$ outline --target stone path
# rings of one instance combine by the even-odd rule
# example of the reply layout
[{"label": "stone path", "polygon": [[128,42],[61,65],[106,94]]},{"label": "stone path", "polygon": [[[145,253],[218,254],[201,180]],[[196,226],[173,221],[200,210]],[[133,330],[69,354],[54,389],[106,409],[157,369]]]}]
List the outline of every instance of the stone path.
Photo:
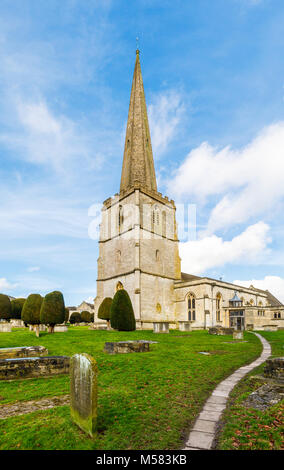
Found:
[{"label": "stone path", "polygon": [[263,346],[263,351],[259,358],[250,364],[246,366],[241,367],[230,376],[219,384],[215,389],[212,394],[206,402],[201,413],[199,415],[190,433],[184,449],[182,450],[208,450],[212,449],[213,444],[216,432],[217,425],[225,408],[230,393],[237,383],[240,380],[248,373],[265,361],[271,354],[271,348],[269,343],[260,335],[256,333],[253,333],[259,338]]},{"label": "stone path", "polygon": [[5,419],[14,416],[26,414],[45,409],[53,408],[53,407],[66,405],[70,403],[70,395],[63,395],[65,396],[47,398],[39,400],[27,401],[22,401],[11,404],[1,405],[0,408],[0,419]]}]

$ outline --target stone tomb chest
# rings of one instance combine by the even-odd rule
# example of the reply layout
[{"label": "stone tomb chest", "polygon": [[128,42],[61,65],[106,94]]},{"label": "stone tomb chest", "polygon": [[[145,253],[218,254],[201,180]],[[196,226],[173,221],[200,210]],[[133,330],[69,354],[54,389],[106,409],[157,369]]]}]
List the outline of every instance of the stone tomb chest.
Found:
[{"label": "stone tomb chest", "polygon": [[169,333],[169,322],[153,322],[153,332],[156,333]]},{"label": "stone tomb chest", "polygon": [[35,357],[44,356],[48,354],[48,350],[45,347],[41,346],[27,346],[23,347],[3,348],[0,348],[0,359],[18,358],[29,357]]},{"label": "stone tomb chest", "polygon": [[138,352],[148,352],[149,350],[149,346],[151,343],[155,343],[156,342],[140,340],[135,340],[137,341],[129,341],[111,342],[107,342],[105,343],[104,352],[111,354],[129,353]]}]

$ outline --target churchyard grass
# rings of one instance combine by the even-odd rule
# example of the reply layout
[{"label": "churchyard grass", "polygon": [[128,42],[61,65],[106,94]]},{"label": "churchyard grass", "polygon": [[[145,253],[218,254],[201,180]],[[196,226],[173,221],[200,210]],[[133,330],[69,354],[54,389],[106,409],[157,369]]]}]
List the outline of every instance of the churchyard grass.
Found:
[{"label": "churchyard grass", "polygon": [[[199,331],[187,333],[172,331],[168,334],[155,334],[149,331],[122,332],[89,330],[88,327],[70,327],[68,332],[52,334],[42,333],[39,339],[29,330],[17,330],[0,335],[0,347],[7,347],[31,345],[41,345],[46,347],[51,355],[71,355],[84,352],[89,354],[97,360],[99,373],[98,428],[97,436],[92,440],[71,421],[69,406],[64,406],[0,420],[0,449],[100,449],[109,450],[136,449],[141,450],[182,448],[190,428],[205,401],[219,382],[241,366],[252,361],[259,356],[262,348],[258,338],[249,333],[245,333],[245,342],[232,341],[232,337],[209,335],[207,331]],[[8,382],[0,381],[0,406],[22,400],[36,400],[47,397],[69,394],[69,376],[59,376],[49,378],[33,379]],[[103,352],[105,341],[118,341],[139,339],[158,341],[158,344],[151,344],[150,352],[113,355],[109,355]],[[210,351],[210,355],[199,354],[200,351]]]},{"label": "churchyard grass", "polygon": [[[223,416],[222,429],[219,435],[217,449],[224,450],[229,450],[233,449],[238,450],[275,450],[284,449],[283,441],[284,423],[284,401],[270,407],[263,411],[245,407],[243,403],[246,398],[263,384],[263,381],[250,378],[263,373],[264,363],[251,372],[242,380],[238,384],[231,393],[227,408]],[[283,356],[284,340],[284,329],[276,332],[266,332],[260,331],[259,333],[270,343],[273,357]]]}]

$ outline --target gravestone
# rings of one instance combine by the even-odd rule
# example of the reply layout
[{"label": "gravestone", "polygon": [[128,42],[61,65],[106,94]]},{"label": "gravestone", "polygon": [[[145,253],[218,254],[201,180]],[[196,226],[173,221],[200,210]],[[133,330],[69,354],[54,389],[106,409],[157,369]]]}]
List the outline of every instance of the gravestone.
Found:
[{"label": "gravestone", "polygon": [[242,340],[244,338],[243,331],[235,330],[233,332],[233,339],[236,340]]},{"label": "gravestone", "polygon": [[12,325],[9,323],[0,322],[0,332],[11,332],[12,330]]},{"label": "gravestone", "polygon": [[10,323],[11,323],[12,327],[17,328],[25,328],[25,325],[23,321],[19,319],[12,319]]},{"label": "gravestone", "polygon": [[84,431],[92,437],[96,431],[97,425],[97,363],[89,354],[77,354],[72,356],[70,364],[70,392],[71,416],[75,423]]}]

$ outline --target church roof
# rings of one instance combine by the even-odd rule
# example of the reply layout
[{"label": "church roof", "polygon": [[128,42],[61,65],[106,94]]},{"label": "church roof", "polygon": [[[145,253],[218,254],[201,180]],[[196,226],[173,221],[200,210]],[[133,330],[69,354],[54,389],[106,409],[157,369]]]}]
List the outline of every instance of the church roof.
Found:
[{"label": "church roof", "polygon": [[149,189],[153,191],[157,191],[157,186],[152,149],[145,97],[141,69],[139,55],[139,50],[137,50],[131,93],[126,133],[120,191],[125,191],[137,185]]}]

